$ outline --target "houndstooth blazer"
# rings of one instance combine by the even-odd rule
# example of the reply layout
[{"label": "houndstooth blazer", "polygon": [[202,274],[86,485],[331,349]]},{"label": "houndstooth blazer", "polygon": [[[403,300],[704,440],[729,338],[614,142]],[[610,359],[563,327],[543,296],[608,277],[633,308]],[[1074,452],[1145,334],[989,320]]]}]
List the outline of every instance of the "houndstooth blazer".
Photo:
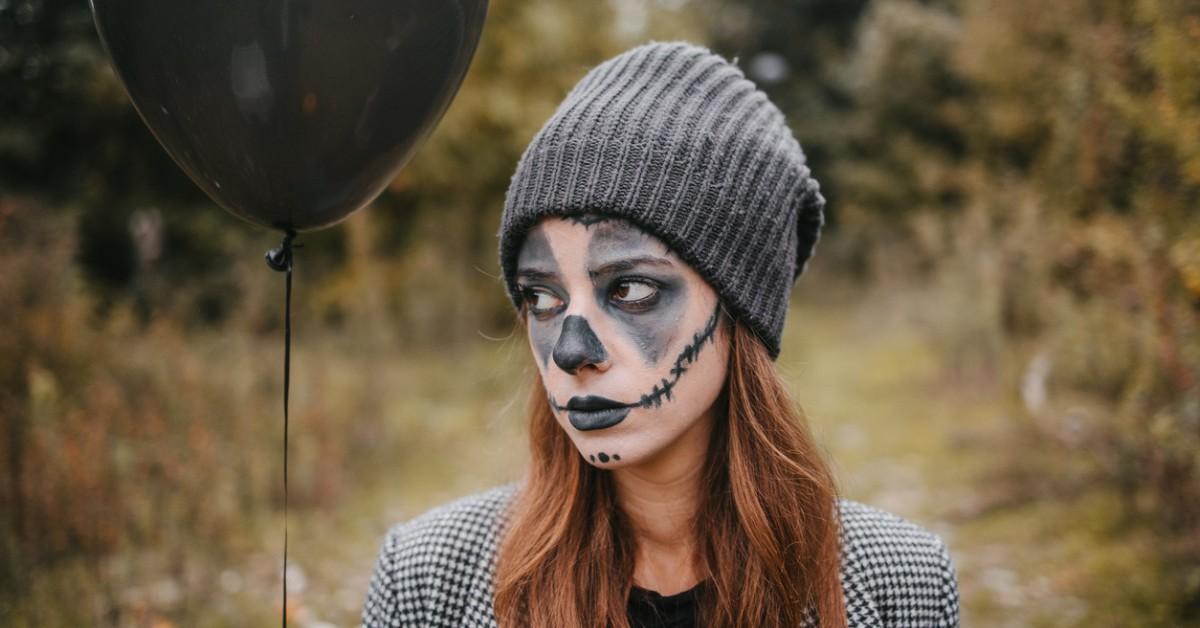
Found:
[{"label": "houndstooth blazer", "polygon": [[[495,627],[497,623],[492,605],[494,562],[503,515],[517,488],[513,485],[506,485],[443,505],[389,530],[379,552],[362,615],[363,628],[425,626],[448,627]],[[846,499],[838,501],[842,526],[842,584],[850,627],[938,628],[959,626],[959,603],[956,577],[946,546],[937,536],[898,516]]]}]

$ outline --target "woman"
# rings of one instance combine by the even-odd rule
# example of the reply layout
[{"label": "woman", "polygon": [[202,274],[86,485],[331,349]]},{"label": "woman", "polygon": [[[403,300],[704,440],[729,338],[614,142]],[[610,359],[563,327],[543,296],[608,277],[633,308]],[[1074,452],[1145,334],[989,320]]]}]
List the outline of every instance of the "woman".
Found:
[{"label": "woman", "polygon": [[791,287],[815,250],[823,222],[824,200],[781,113],[735,66],[703,48],[683,43],[654,43],[633,49],[595,68],[582,79],[526,149],[508,190],[499,238],[506,287],[524,324],[537,370],[530,406],[531,465],[526,481],[459,500],[392,529],[383,543],[363,614],[364,626],[955,626],[958,622],[957,584],[948,553],[940,538],[891,514],[837,497],[831,474],[774,369]]}]

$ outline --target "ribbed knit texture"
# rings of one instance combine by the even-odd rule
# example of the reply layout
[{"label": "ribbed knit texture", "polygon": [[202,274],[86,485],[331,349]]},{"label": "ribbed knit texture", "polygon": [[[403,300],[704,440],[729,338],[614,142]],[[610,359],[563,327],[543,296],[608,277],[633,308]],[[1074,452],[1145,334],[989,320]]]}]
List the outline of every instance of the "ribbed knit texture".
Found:
[{"label": "ribbed knit texture", "polygon": [[792,284],[804,271],[820,237],[825,201],[805,162],[805,156],[777,107],[735,66],[707,49],[683,42],[657,42],[637,47],[595,67],[577,84],[525,150],[508,189],[499,235],[501,265],[512,303],[520,308],[520,294],[514,278],[523,236],[540,218],[590,212],[623,217],[658,237],[712,285],[728,309],[760,337],[774,360],[778,355]]}]

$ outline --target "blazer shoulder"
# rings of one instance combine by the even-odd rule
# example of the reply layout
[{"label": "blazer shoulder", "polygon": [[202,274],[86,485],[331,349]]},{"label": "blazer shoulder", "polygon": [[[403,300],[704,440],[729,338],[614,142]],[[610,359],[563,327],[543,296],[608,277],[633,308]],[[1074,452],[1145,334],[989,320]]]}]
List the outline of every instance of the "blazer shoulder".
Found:
[{"label": "blazer shoulder", "polygon": [[503,525],[508,506],[516,492],[516,485],[504,485],[440,505],[408,521],[394,525],[388,531],[380,547],[363,612],[362,625],[369,627],[401,625],[466,625],[471,619],[491,615],[491,578],[500,530]]},{"label": "blazer shoulder", "polygon": [[395,524],[388,532],[386,541],[396,552],[402,552],[411,548],[450,543],[456,546],[469,547],[472,541],[494,537],[497,529],[502,523],[509,504],[516,492],[516,485],[504,485],[451,501],[433,508],[406,522]]},{"label": "blazer shoulder", "polygon": [[841,524],[843,563],[842,575],[848,612],[853,613],[857,606],[861,612],[877,615],[885,626],[959,626],[959,596],[955,569],[946,544],[938,535],[893,513],[848,499],[843,499],[838,501]]}]

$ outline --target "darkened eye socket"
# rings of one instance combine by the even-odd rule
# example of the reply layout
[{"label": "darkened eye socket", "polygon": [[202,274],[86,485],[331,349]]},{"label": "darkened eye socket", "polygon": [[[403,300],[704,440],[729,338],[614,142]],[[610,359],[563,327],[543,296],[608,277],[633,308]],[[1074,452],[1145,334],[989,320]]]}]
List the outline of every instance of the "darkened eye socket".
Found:
[{"label": "darkened eye socket", "polygon": [[614,301],[625,304],[639,304],[648,302],[654,299],[658,293],[658,286],[643,280],[626,279],[617,282],[611,294]]},{"label": "darkened eye socket", "polygon": [[562,305],[562,301],[550,291],[543,288],[529,287],[522,290],[523,298],[532,313],[537,314],[544,314],[554,310]]}]

